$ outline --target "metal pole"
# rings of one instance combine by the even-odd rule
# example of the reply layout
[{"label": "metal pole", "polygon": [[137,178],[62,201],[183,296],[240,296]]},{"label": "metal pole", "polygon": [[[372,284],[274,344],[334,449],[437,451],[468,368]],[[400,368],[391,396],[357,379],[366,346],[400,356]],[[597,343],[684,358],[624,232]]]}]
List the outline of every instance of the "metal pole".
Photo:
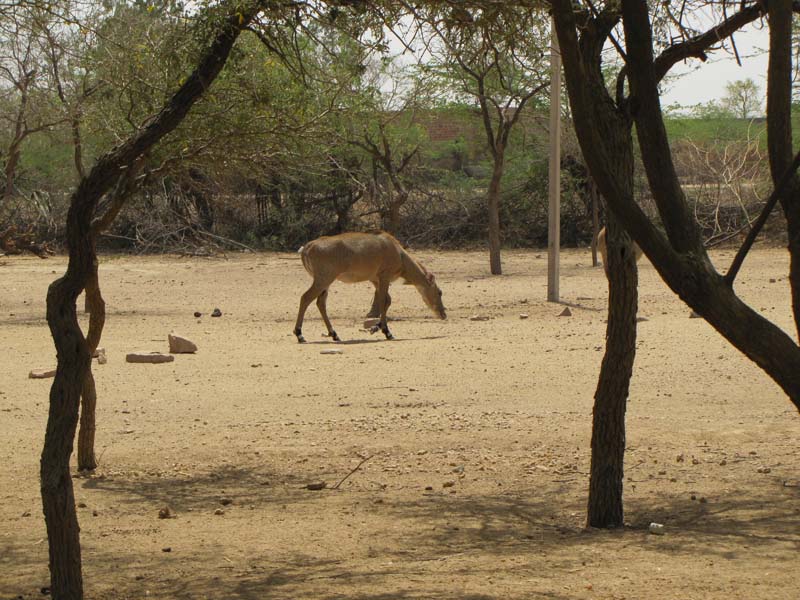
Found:
[{"label": "metal pole", "polygon": [[551,20],[551,77],[550,100],[550,122],[549,187],[548,240],[548,289],[547,300],[551,302],[559,302],[559,263],[560,241],[560,108],[561,73],[561,60],[554,22]]}]

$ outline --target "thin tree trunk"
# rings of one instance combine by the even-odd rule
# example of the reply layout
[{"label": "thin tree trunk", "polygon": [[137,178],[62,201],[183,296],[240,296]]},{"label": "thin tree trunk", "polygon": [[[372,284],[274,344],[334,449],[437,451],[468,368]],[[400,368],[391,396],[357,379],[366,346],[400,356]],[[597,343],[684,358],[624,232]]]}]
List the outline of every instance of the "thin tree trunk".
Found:
[{"label": "thin tree trunk", "polygon": [[85,170],[83,164],[83,159],[82,140],[80,126],[80,113],[71,118],[71,125],[73,140],[73,159],[75,167],[79,177],[81,178],[85,177]]},{"label": "thin tree trunk", "polygon": [[[78,470],[93,470],[98,466],[95,455],[96,411],[97,392],[90,362],[83,386],[81,398],[80,423],[78,442]],[[105,322],[105,303],[100,290],[98,274],[98,261],[95,253],[92,270],[85,287],[86,301],[90,318],[87,342],[90,357],[94,355],[100,341]]]},{"label": "thin tree trunk", "polygon": [[9,147],[7,151],[7,157],[4,169],[5,184],[3,194],[3,199],[8,199],[12,197],[14,193],[14,186],[16,179],[16,173],[20,155],[20,146],[23,139],[15,139]]},{"label": "thin tree trunk", "polygon": [[606,348],[595,396],[591,445],[591,463],[587,518],[589,527],[618,527],[623,525],[624,510],[623,501],[623,487],[625,440],[625,415],[630,382],[635,355],[637,302],[637,267],[630,239],[609,211],[607,227],[607,243],[609,294]]},{"label": "thin tree trunk", "polygon": [[504,158],[502,149],[498,149],[494,164],[492,175],[488,191],[488,229],[490,264],[490,270],[493,275],[502,275],[501,252],[500,213],[500,188],[503,171]]},{"label": "thin tree trunk", "polygon": [[387,223],[387,228],[390,233],[395,234],[398,232],[401,218],[400,215],[400,208],[405,201],[403,198],[395,198],[393,194],[390,194],[389,203],[389,207]]}]

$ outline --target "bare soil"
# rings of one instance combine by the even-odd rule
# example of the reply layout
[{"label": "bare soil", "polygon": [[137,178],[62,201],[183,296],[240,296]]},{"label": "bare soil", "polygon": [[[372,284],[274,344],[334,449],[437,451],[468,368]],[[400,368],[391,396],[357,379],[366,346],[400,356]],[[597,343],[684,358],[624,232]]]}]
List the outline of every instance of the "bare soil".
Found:
[{"label": "bare soil", "polygon": [[[627,527],[612,531],[585,529],[592,400],[604,343],[606,286],[602,268],[592,268],[588,251],[567,251],[562,258],[561,305],[546,303],[546,255],[542,252],[504,252],[505,276],[490,277],[485,252],[417,252],[440,282],[450,319],[435,320],[411,286],[393,285],[393,342],[360,329],[373,295],[370,284],[334,284],[327,307],[343,343],[328,341],[315,306],[310,306],[304,330],[310,344],[298,345],[292,333],[299,297],[311,282],[295,255],[263,254],[214,259],[103,257],[100,277],[109,312],[103,342],[109,363],[93,366],[98,387],[98,471],[74,479],[82,536],[86,596],[92,599],[243,599],[292,598],[381,600],[418,598],[795,599],[799,597],[800,503],[800,417],[776,385],[686,307],[666,287],[646,260],[642,261],[639,342],[629,407],[625,490]],[[3,343],[0,377],[0,598],[39,598],[48,582],[47,548],[37,479],[51,381],[27,379],[30,369],[53,367],[56,359],[44,315],[45,289],[65,268],[65,259],[0,258],[0,331]],[[785,251],[761,248],[748,258],[736,287],[751,305],[792,333]],[[126,364],[127,351],[167,349],[167,335],[174,330],[197,342],[200,351],[161,365]],[[729,264],[733,251],[719,251],[713,258],[722,267]],[[650,522],[664,524],[664,536],[648,533]],[[326,490],[305,489],[313,482],[326,482]],[[175,518],[158,518],[166,505]],[[567,305],[573,316],[558,316]]]}]

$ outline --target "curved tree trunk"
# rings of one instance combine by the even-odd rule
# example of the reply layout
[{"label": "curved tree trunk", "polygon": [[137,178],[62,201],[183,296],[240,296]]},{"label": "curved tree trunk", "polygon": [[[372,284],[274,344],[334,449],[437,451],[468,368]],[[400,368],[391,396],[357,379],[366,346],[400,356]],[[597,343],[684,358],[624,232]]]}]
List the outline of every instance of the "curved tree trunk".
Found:
[{"label": "curved tree trunk", "polygon": [[69,465],[77,423],[80,398],[90,370],[91,352],[77,321],[76,301],[79,294],[89,285],[96,270],[92,222],[99,200],[139,158],[179,124],[222,69],[241,30],[249,24],[261,3],[255,2],[246,9],[241,9],[220,24],[209,46],[201,57],[197,67],[165,105],[162,111],[132,137],[99,159],[88,175],[82,179],[72,197],[67,217],[66,239],[69,250],[69,261],[65,275],[51,284],[47,297],[47,319],[57,352],[57,371],[51,388],[48,420],[40,468],[42,503],[48,538],[52,597],[58,600],[80,600],[83,596],[80,539]]},{"label": "curved tree trunk", "polygon": [[78,417],[78,410],[81,393],[90,365],[91,355],[77,321],[76,300],[91,269],[91,246],[88,242],[88,218],[85,226],[81,223],[74,198],[68,215],[67,236],[70,249],[70,259],[66,275],[51,284],[47,296],[47,320],[57,350],[58,362],[56,376],[50,391],[50,408],[40,468],[42,503],[48,537],[51,589],[54,599],[79,599],[83,597],[79,532],[69,465]]},{"label": "curved tree trunk", "polygon": [[625,415],[630,382],[635,355],[637,302],[637,266],[630,239],[612,214],[608,212],[607,237],[607,273],[609,284],[608,317],[606,339],[606,348],[595,396],[591,445],[591,465],[587,520],[589,527],[618,527],[623,525],[623,468],[625,445]]}]

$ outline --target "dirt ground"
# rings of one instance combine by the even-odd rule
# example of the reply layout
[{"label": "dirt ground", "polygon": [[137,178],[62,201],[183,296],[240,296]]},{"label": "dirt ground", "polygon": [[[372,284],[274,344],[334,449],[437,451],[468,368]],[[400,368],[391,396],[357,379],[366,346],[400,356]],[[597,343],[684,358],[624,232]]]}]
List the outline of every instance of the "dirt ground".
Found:
[{"label": "dirt ground", "polygon": [[[546,303],[545,252],[504,252],[504,276],[490,277],[485,252],[417,252],[440,282],[450,319],[435,320],[411,286],[393,285],[393,342],[360,329],[372,295],[370,284],[334,284],[327,306],[343,344],[329,342],[314,304],[309,308],[304,331],[310,344],[298,345],[292,333],[299,297],[310,282],[295,254],[260,254],[211,259],[102,257],[101,279],[109,313],[103,341],[109,363],[93,365],[98,387],[98,471],[74,480],[81,530],[87,599],[485,599],[548,598],[665,599],[798,599],[800,534],[800,417],[778,387],[676,298],[646,261],[642,261],[638,350],[629,405],[625,491],[627,528],[611,532],[584,528],[592,402],[604,342],[606,286],[601,268],[592,268],[588,251],[572,250],[562,256],[561,297],[573,316],[559,316],[565,305]],[[0,598],[37,598],[48,584],[47,545],[39,495],[38,468],[51,380],[28,380],[28,371],[55,365],[53,345],[43,316],[46,286],[65,269],[65,259],[0,258],[0,328],[3,344],[0,371]],[[791,333],[786,252],[760,248],[748,259],[736,286],[747,301]],[[199,344],[199,351],[163,365],[127,364],[124,355],[136,349],[166,351],[169,331],[182,333]],[[727,266],[734,251],[716,251],[714,261]],[[650,521],[665,524],[663,537],[648,533]],[[305,485],[324,480],[329,488],[310,492]],[[168,504],[176,518],[159,519],[159,510]]]}]

